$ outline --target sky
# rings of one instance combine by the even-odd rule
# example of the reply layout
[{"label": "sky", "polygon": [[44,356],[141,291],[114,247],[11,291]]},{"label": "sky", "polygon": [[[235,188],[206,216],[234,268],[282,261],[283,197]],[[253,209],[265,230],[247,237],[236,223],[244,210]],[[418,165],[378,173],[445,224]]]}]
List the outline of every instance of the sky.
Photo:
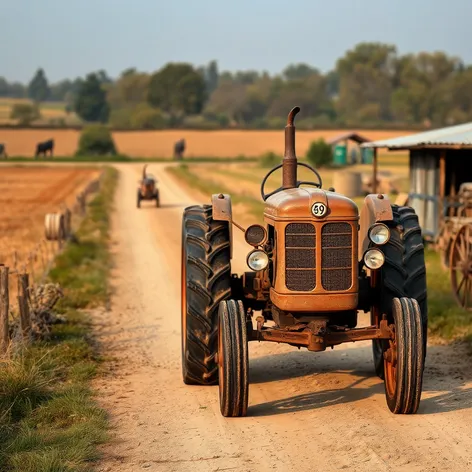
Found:
[{"label": "sky", "polygon": [[117,77],[125,68],[134,67],[141,71],[152,72],[171,61],[204,65],[215,58],[220,70],[265,70],[272,74],[281,72],[289,63],[307,63],[325,72],[333,68],[338,58],[360,41],[378,41],[397,45],[399,54],[441,50],[472,64],[471,0],[270,0],[0,0],[0,20],[2,35],[0,50],[0,75],[8,80],[29,81],[37,68],[43,67],[50,82],[84,75],[103,68],[112,77]]}]

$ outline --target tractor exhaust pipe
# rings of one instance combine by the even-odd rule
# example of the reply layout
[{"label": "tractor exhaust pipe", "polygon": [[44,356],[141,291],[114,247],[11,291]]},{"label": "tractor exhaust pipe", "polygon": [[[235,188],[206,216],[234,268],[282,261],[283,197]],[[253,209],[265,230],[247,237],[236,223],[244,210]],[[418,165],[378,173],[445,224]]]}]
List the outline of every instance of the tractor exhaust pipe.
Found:
[{"label": "tractor exhaust pipe", "polygon": [[295,152],[295,132],[294,119],[296,114],[300,111],[300,107],[294,107],[290,112],[287,119],[287,124],[285,128],[285,151],[283,161],[283,179],[282,186],[284,189],[295,188],[297,180],[297,160]]}]

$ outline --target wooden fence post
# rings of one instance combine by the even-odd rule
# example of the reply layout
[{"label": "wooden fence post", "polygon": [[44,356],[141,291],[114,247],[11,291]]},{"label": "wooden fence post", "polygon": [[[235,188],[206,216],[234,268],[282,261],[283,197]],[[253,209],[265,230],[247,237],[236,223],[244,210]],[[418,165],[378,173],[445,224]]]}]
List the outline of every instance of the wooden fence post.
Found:
[{"label": "wooden fence post", "polygon": [[0,354],[5,354],[8,348],[9,342],[9,268],[1,264],[0,267]]},{"label": "wooden fence post", "polygon": [[27,340],[29,338],[31,330],[31,320],[29,306],[29,275],[26,273],[22,274],[18,274],[18,300],[20,316],[20,322],[23,339]]}]

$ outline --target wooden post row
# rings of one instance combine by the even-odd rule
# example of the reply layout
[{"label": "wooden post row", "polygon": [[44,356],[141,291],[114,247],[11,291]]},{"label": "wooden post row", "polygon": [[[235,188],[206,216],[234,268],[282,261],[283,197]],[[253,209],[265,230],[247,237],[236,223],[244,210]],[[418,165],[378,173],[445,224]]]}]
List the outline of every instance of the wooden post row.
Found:
[{"label": "wooden post row", "polygon": [[29,275],[26,273],[22,274],[18,274],[18,300],[20,316],[20,324],[23,337],[25,340],[29,339],[30,334],[31,330],[31,320],[29,306]]},{"label": "wooden post row", "polygon": [[0,354],[6,354],[9,344],[9,268],[2,264],[0,267]]}]

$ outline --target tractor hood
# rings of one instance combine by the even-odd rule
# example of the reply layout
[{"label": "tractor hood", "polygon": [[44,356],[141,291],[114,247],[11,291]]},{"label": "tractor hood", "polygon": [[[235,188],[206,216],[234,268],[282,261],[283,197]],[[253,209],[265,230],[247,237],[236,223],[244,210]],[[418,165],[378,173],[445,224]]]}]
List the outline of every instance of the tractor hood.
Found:
[{"label": "tractor hood", "polygon": [[273,195],[266,200],[266,206],[264,212],[264,216],[269,219],[276,220],[312,219],[316,217],[312,211],[313,207],[316,203],[326,206],[325,214],[319,218],[325,220],[354,219],[358,219],[358,207],[353,201],[346,197],[337,193],[310,187],[302,187],[283,190]]}]

